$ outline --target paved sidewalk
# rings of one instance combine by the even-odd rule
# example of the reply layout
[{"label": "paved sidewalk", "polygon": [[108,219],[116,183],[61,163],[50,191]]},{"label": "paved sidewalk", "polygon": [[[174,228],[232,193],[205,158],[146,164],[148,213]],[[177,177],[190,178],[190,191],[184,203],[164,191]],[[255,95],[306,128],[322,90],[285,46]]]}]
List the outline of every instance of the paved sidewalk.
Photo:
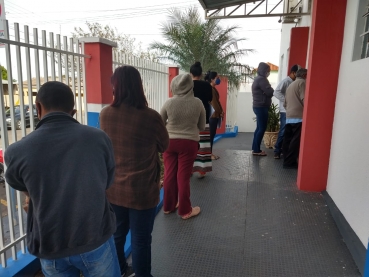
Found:
[{"label": "paved sidewalk", "polygon": [[252,139],[252,134],[240,134],[235,138],[223,139],[215,145],[214,153],[222,158],[213,162],[213,172],[201,180],[191,177],[191,199],[193,205],[199,205],[203,211],[198,217],[183,221],[177,214],[164,215],[162,210],[156,218],[153,235],[152,254],[153,276],[158,277],[208,277],[233,276],[237,277],[256,276],[315,276],[361,276],[336,226],[321,193],[306,193],[296,189],[296,170],[282,169],[282,160],[274,160],[272,150],[267,150],[268,157],[253,157],[250,152]]}]

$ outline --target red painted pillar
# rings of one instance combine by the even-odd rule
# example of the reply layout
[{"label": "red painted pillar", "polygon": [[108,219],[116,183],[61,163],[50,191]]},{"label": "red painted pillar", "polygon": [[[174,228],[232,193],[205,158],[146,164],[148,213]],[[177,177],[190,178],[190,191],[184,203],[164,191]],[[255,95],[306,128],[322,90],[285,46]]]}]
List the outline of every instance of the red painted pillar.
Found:
[{"label": "red painted pillar", "polygon": [[169,97],[172,97],[172,95],[170,87],[171,82],[175,76],[179,75],[179,68],[176,66],[169,66],[169,84],[168,93]]},{"label": "red painted pillar", "polygon": [[227,110],[227,101],[228,83],[228,79],[225,77],[221,77],[221,82],[220,84],[216,86],[216,88],[218,91],[220,96],[220,100],[225,116],[223,119],[223,121],[220,128],[217,129],[217,133],[220,134],[221,134],[225,133],[226,119],[227,113],[226,108]]},{"label": "red painted pillar", "polygon": [[321,191],[326,189],[330,155],[332,131],[340,63],[342,48],[345,20],[347,0],[315,0],[313,6],[309,56],[308,65],[308,75],[306,85],[306,90],[304,104],[304,110],[298,176],[298,186],[300,190],[317,191]]},{"label": "red painted pillar", "polygon": [[289,75],[289,71],[292,66],[296,64],[300,65],[301,67],[305,68],[306,64],[308,48],[309,40],[309,32],[310,28],[308,27],[297,27],[291,29],[290,44],[288,67],[287,75]]},{"label": "red painted pillar", "polygon": [[85,43],[84,51],[86,55],[91,55],[91,59],[85,59],[86,88],[87,90],[86,96],[87,106],[87,122],[89,126],[98,127],[99,114],[103,107],[111,103],[113,99],[112,86],[110,82],[112,74],[112,48],[117,46],[115,42],[112,42],[105,39],[97,38],[81,38],[80,40]]}]

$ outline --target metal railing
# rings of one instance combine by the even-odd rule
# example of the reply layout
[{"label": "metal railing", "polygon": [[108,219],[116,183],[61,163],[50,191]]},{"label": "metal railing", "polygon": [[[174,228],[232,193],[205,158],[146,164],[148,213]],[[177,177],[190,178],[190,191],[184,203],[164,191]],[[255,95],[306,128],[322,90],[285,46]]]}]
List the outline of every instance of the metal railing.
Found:
[{"label": "metal railing", "polygon": [[[14,24],[14,35],[10,34],[8,21],[6,22],[5,35],[6,39],[0,39],[0,44],[4,44],[5,49],[6,65],[8,78],[7,83],[7,91],[0,77],[0,111],[1,147],[4,154],[9,144],[18,141],[18,137],[22,138],[34,130],[38,116],[33,107],[35,95],[43,83],[49,81],[61,81],[70,86],[75,96],[77,113],[75,118],[82,123],[86,123],[87,105],[85,99],[86,90],[84,72],[84,59],[91,57],[84,54],[84,44],[73,38],[62,37],[49,32],[48,37],[46,31],[42,31],[40,42],[38,29],[34,28],[31,37],[28,26],[24,26],[24,32],[20,31],[18,22]],[[26,253],[25,240],[25,212],[23,211],[24,195],[13,189],[6,183],[0,185],[1,210],[0,221],[0,258],[2,267],[7,267],[7,259],[10,253],[13,260],[17,260],[19,246],[22,253]],[[20,116],[16,115],[16,108],[20,112]],[[17,103],[14,101],[17,95]],[[15,63],[12,62],[15,56]],[[27,125],[30,127],[27,132]],[[6,167],[4,163],[4,171]]]},{"label": "metal railing", "polygon": [[238,88],[234,86],[230,86],[228,83],[227,97],[226,118],[226,132],[233,132],[234,128],[237,124],[237,112],[238,102],[237,104],[238,98]]},{"label": "metal railing", "polygon": [[128,65],[133,66],[139,70],[142,79],[144,91],[150,108],[151,108],[159,112],[164,103],[169,97],[168,93],[169,83],[169,70],[168,66],[148,60],[138,58],[131,55],[121,53],[117,51],[113,51],[113,70],[118,67],[124,65]]}]

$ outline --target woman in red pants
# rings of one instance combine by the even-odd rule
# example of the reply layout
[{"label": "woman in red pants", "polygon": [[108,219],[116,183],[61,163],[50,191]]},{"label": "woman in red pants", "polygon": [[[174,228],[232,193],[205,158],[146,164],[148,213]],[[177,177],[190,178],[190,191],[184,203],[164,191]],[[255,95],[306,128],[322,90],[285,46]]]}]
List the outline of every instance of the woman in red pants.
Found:
[{"label": "woman in red pants", "polygon": [[178,213],[184,220],[200,214],[200,207],[192,207],[190,199],[190,180],[193,164],[196,157],[199,144],[199,132],[205,129],[206,115],[205,109],[200,99],[194,97],[192,76],[189,74],[182,74],[175,77],[171,83],[171,89],[173,97],[166,101],[162,108],[160,113],[166,125],[170,140],[169,147],[164,153],[164,213],[168,214],[174,211],[178,206]]}]

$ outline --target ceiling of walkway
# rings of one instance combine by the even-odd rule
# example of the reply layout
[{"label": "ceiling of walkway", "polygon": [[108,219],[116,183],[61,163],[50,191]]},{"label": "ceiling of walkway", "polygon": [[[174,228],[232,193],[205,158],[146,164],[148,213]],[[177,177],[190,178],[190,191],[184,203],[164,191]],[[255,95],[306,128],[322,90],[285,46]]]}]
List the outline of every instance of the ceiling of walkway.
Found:
[{"label": "ceiling of walkway", "polygon": [[247,3],[260,2],[260,0],[259,1],[251,0],[246,0],[242,1],[238,0],[230,0],[226,1],[218,0],[199,0],[199,1],[203,8],[209,10],[222,8],[231,6],[243,4]]}]

